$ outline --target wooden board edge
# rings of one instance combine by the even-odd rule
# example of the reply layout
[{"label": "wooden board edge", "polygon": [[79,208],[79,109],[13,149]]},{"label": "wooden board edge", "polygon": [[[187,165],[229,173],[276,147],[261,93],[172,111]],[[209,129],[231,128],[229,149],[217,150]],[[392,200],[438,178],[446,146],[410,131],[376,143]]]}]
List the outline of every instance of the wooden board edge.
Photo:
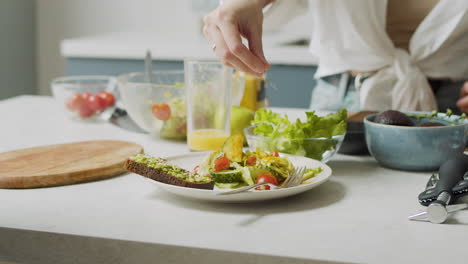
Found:
[{"label": "wooden board edge", "polygon": [[[0,178],[0,189],[27,189],[40,188],[62,186],[83,183],[96,181],[115,177],[128,172],[124,167],[125,161],[114,164],[115,165],[105,168],[106,172],[105,176],[99,171],[89,170],[80,172],[76,172],[70,173],[66,175],[50,175],[38,176],[27,178],[15,177],[3,179]],[[84,177],[77,177],[83,175],[81,174],[88,174]]]}]

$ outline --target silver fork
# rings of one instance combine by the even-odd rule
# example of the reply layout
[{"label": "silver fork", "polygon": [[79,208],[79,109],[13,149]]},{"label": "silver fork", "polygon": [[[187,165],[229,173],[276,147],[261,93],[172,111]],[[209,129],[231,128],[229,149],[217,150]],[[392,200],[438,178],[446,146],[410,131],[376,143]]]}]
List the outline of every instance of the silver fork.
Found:
[{"label": "silver fork", "polygon": [[259,186],[268,185],[273,189],[277,189],[288,188],[293,187],[299,185],[302,181],[306,168],[305,166],[301,166],[301,167],[296,168],[295,172],[293,173],[279,186],[269,183],[260,183],[240,188],[235,189],[235,190],[224,192],[220,192],[216,193],[216,195],[220,195],[235,194],[244,192],[250,190]]}]

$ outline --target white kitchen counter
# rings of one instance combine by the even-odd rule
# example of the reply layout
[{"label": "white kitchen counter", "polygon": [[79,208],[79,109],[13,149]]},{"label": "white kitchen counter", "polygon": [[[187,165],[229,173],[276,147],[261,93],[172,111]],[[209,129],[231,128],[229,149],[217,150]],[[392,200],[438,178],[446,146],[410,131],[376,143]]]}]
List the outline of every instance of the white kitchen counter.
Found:
[{"label": "white kitchen counter", "polygon": [[[304,194],[281,200],[247,204],[228,204],[203,202],[181,198],[159,189],[140,176],[131,174],[96,182],[59,187],[24,190],[0,190],[0,259],[28,263],[268,263],[452,263],[465,263],[468,258],[466,247],[468,232],[468,211],[457,212],[446,224],[437,225],[429,223],[408,221],[407,216],[422,209],[417,200],[417,194],[423,189],[430,174],[398,171],[382,168],[370,157],[360,157],[337,155],[328,164],[333,170],[333,175],[328,182]],[[106,123],[93,124],[68,121],[52,98],[25,96],[0,102],[1,123],[0,136],[0,151],[43,145],[98,139],[112,139],[132,141],[144,146],[147,153],[160,156],[180,154],[188,151],[184,144],[152,139],[146,135],[129,132]],[[294,115],[298,110],[289,110]]]},{"label": "white kitchen counter", "polygon": [[[121,32],[119,33],[111,33],[102,35],[63,40],[61,44],[61,55],[67,58],[90,58],[113,59],[140,59],[144,58],[146,51],[151,49],[152,57],[156,60],[183,60],[186,58],[215,59],[215,56],[211,49],[211,45],[203,37],[197,36],[188,38],[185,34],[177,34],[177,32],[168,32],[163,35],[162,34],[136,33]],[[309,53],[307,46],[288,46],[280,45],[281,36],[272,35],[264,37],[264,52],[267,59],[271,64],[302,65],[317,65],[317,59]]]}]

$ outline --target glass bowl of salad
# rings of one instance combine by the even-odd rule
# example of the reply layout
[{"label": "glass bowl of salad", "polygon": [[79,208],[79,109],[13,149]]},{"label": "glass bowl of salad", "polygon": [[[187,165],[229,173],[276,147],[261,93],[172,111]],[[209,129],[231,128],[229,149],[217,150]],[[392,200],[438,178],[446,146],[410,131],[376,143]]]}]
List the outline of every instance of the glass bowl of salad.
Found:
[{"label": "glass bowl of salad", "polygon": [[51,83],[51,87],[53,95],[68,116],[75,120],[85,120],[94,121],[99,120],[99,115],[106,111],[113,111],[116,100],[116,78],[111,76],[104,76],[93,75],[89,76],[72,76],[56,78]]},{"label": "glass bowl of salad", "polygon": [[275,150],[279,152],[311,158],[326,163],[336,154],[343,142],[346,132],[346,121],[347,111],[343,109],[336,113],[329,114],[325,116],[318,116],[313,112],[306,112],[306,121],[297,120],[292,123],[286,115],[282,116],[269,110],[261,109],[257,111],[251,126],[244,129],[244,133],[249,147],[253,152],[258,148],[264,151],[271,151]]},{"label": "glass bowl of salad", "polygon": [[122,102],[129,116],[144,130],[151,134],[156,135],[166,139],[183,140],[186,138],[186,108],[184,78],[184,72],[181,70],[170,70],[166,71],[154,71],[149,79],[144,72],[138,72],[125,74],[118,77],[118,86]]}]

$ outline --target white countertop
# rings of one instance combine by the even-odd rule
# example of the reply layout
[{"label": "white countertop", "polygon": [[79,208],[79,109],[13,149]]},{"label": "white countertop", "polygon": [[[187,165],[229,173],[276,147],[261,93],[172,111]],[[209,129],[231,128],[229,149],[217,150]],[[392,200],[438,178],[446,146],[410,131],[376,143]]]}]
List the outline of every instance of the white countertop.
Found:
[{"label": "white countertop", "polygon": [[[211,45],[203,38],[199,36],[188,37],[180,35],[175,32],[162,34],[138,33],[121,32],[119,33],[111,33],[95,36],[63,40],[61,44],[61,55],[67,58],[90,58],[113,59],[143,59],[147,50],[151,50],[152,56],[155,60],[183,60],[186,58],[215,59],[215,56],[211,49]],[[309,53],[307,46],[287,46],[281,45],[280,36],[273,35],[264,37],[264,52],[267,59],[271,64],[304,65],[317,65],[317,59]]]},{"label": "white countertop", "polygon": [[[407,216],[422,209],[417,200],[417,195],[424,187],[430,174],[398,171],[382,168],[370,157],[360,157],[337,155],[328,163],[334,174],[328,182],[304,194],[282,200],[249,204],[225,204],[201,202],[177,197],[157,188],[138,175],[130,174],[102,181],[59,187],[24,190],[0,190],[0,254],[8,239],[17,239],[9,245],[13,248],[4,247],[2,252],[32,252],[37,247],[47,247],[43,241],[54,241],[62,246],[63,251],[46,254],[64,254],[65,249],[74,246],[67,239],[72,235],[88,238],[105,238],[102,243],[113,241],[131,241],[144,243],[140,247],[150,247],[152,253],[169,246],[177,251],[168,250],[158,255],[160,263],[184,263],[175,257],[186,248],[206,252],[197,259],[206,263],[219,252],[235,252],[225,262],[231,263],[241,259],[246,263],[281,263],[273,260],[289,257],[296,259],[284,263],[318,263],[322,261],[353,263],[465,263],[468,258],[466,247],[468,232],[468,211],[457,212],[446,224],[437,225],[429,223],[408,221]],[[152,139],[146,135],[129,132],[106,123],[91,124],[70,121],[59,111],[59,107],[52,98],[24,96],[0,102],[2,121],[0,151],[43,145],[98,139],[114,139],[132,141],[144,146],[147,153],[160,156],[180,154],[188,151],[184,144]],[[95,260],[105,252],[94,249],[85,254]],[[121,246],[118,258],[126,258],[131,247]],[[29,230],[42,231],[34,236],[21,235]],[[101,263],[125,263],[114,256],[113,262]],[[144,255],[135,254],[131,257],[135,261]],[[297,115],[299,110],[287,110],[293,115]],[[195,263],[192,259],[186,257],[185,261]],[[48,240],[44,238],[49,236],[57,238]],[[85,248],[88,241],[78,247]]]}]

